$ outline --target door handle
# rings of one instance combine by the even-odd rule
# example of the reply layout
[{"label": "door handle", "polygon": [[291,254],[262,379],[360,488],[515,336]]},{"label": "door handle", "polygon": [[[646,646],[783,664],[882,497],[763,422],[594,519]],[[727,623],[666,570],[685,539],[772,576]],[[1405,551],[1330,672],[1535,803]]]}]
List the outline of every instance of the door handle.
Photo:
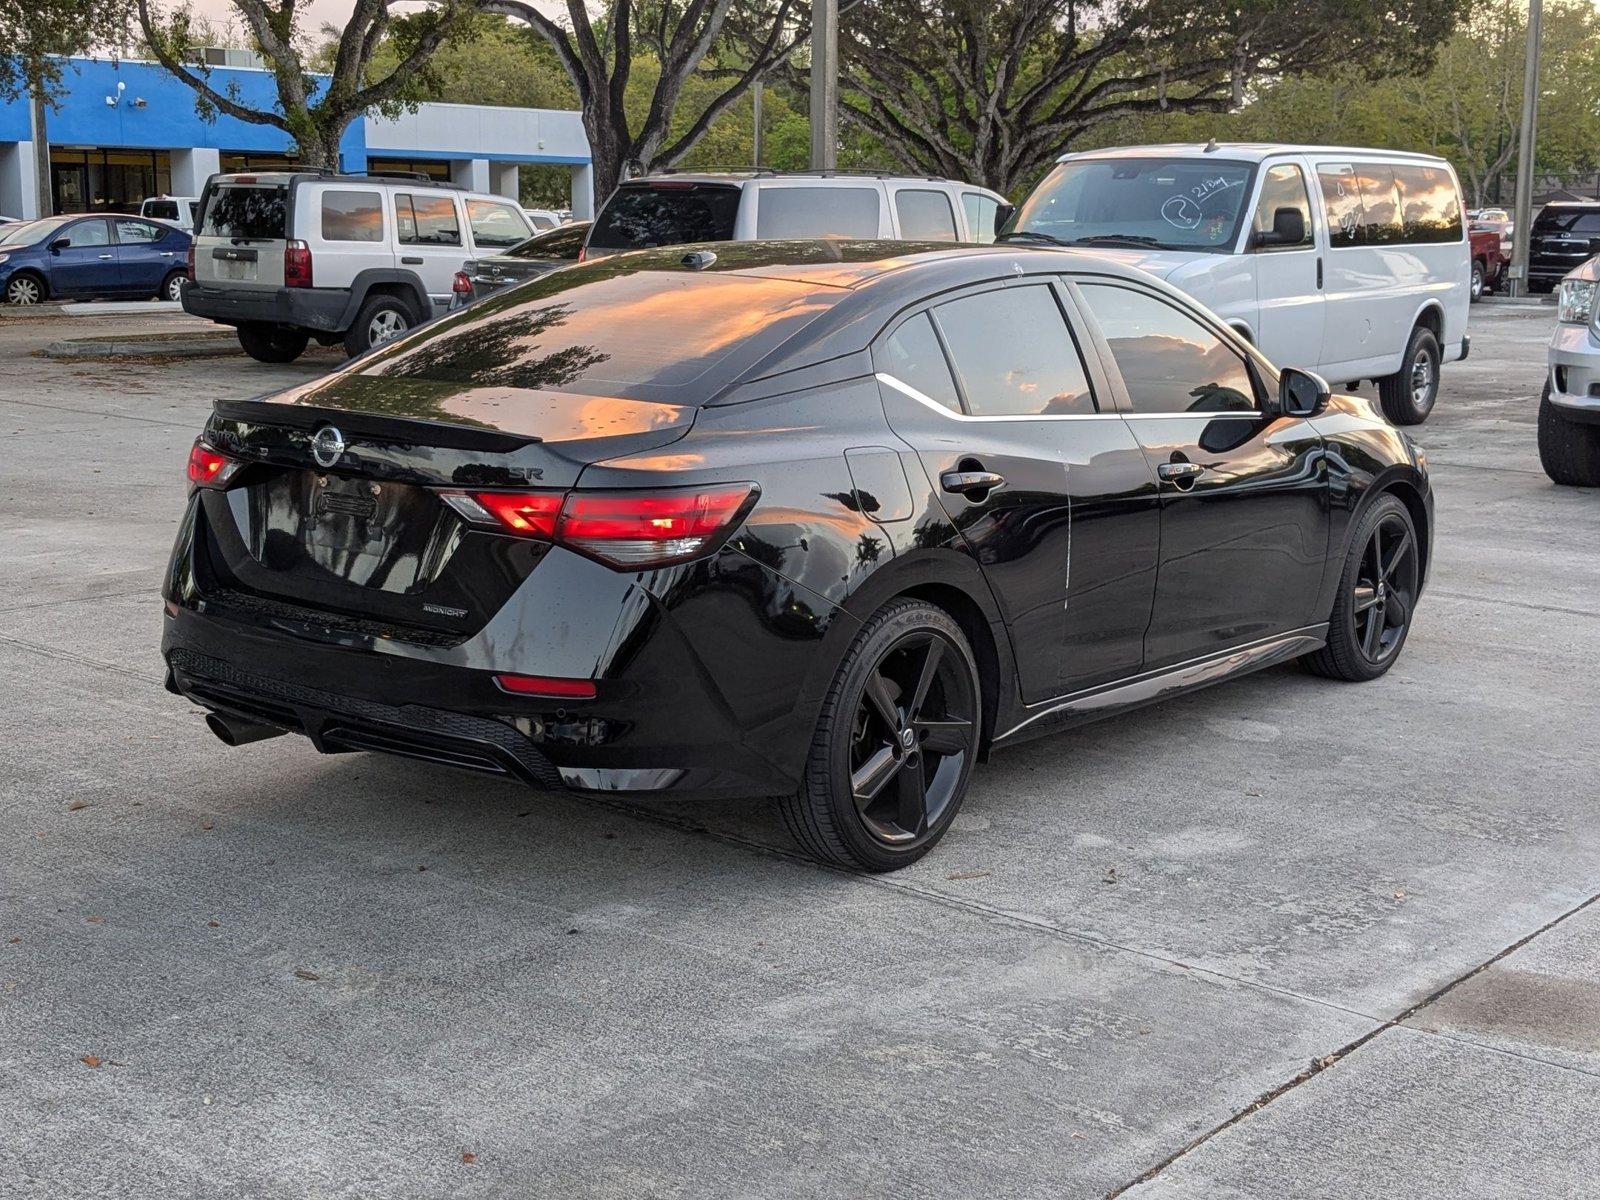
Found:
[{"label": "door handle", "polygon": [[411,265],[422,265],[425,260],[421,257],[401,257],[402,264]]},{"label": "door handle", "polygon": [[1161,463],[1157,468],[1157,474],[1161,479],[1172,483],[1180,489],[1186,490],[1192,487],[1197,479],[1206,470],[1202,465],[1184,461]]},{"label": "door handle", "polygon": [[993,490],[1005,482],[1002,476],[992,472],[980,470],[947,471],[940,476],[941,485],[945,491],[960,494]]},{"label": "door handle", "polygon": [[1323,258],[1319,255],[1316,260],[1316,286],[1319,291],[1324,287],[1323,271]]},{"label": "door handle", "polygon": [[113,258],[113,254],[109,253],[97,255],[100,260],[108,260]]},{"label": "door handle", "polygon": [[170,251],[165,252],[160,252],[160,256],[165,257],[176,257],[176,252]]}]

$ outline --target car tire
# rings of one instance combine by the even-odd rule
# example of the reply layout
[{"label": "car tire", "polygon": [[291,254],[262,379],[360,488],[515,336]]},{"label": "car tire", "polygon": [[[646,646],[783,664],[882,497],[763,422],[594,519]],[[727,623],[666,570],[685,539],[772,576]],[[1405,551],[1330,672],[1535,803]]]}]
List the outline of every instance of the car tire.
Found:
[{"label": "car tire", "polygon": [[43,278],[29,271],[19,271],[6,283],[5,300],[7,304],[17,306],[29,306],[41,303],[48,298],[48,288]]},{"label": "car tire", "polygon": [[394,295],[380,294],[368,298],[361,307],[353,324],[344,336],[343,341],[347,353],[353,357],[402,334],[417,324],[417,318],[409,304]]},{"label": "car tire", "polygon": [[1538,445],[1541,464],[1548,477],[1555,483],[1568,486],[1593,487],[1600,486],[1600,425],[1577,422],[1567,416],[1550,399],[1550,385],[1547,380],[1540,402],[1538,417]]},{"label": "car tire", "polygon": [[827,864],[872,872],[893,871],[919,860],[942,838],[962,804],[980,744],[982,726],[981,687],[975,657],[961,628],[945,611],[919,600],[905,599],[890,603],[864,624],[840,665],[822,707],[799,788],[778,801],[792,835],[808,853]]},{"label": "car tire", "polygon": [[1482,297],[1485,291],[1485,266],[1480,260],[1474,260],[1472,264],[1469,288],[1470,302],[1477,303]]},{"label": "car tire", "polygon": [[1325,645],[1300,660],[1314,674],[1343,681],[1360,682],[1375,679],[1386,673],[1398,658],[1410,629],[1422,577],[1421,545],[1408,507],[1392,493],[1382,493],[1363,511],[1357,522],[1344,560]]},{"label": "car tire", "polygon": [[1442,353],[1439,342],[1432,330],[1423,325],[1417,325],[1408,341],[1399,372],[1378,380],[1381,405],[1386,416],[1396,425],[1417,425],[1425,421],[1433,409],[1438,393]]},{"label": "car tire", "polygon": [[187,277],[185,270],[174,270],[167,275],[154,298],[158,301],[181,301],[182,289]]},{"label": "car tire", "polygon": [[260,362],[279,364],[293,362],[305,351],[310,336],[304,331],[259,324],[245,324],[238,327],[237,334],[240,344],[248,355]]}]

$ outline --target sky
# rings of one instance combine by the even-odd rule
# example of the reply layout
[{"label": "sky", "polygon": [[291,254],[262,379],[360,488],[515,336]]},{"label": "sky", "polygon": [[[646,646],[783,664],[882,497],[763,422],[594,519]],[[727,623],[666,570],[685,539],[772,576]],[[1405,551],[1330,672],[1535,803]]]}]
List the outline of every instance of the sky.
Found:
[{"label": "sky", "polygon": [[[304,16],[303,28],[313,32],[323,24],[327,23],[342,27],[354,7],[353,0],[305,0],[299,7]],[[237,28],[242,28],[237,11],[228,0],[191,0],[194,13],[207,17],[219,26],[227,26],[230,22]],[[566,7],[557,0],[534,0],[534,6],[542,11],[554,15]],[[420,7],[420,5],[407,5],[404,7]]]}]

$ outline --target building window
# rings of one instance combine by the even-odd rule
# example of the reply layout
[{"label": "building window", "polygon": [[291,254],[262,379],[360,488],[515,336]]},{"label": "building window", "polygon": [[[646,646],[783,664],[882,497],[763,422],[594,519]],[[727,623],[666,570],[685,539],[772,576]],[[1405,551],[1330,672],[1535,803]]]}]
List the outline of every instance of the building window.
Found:
[{"label": "building window", "polygon": [[145,198],[170,191],[170,156],[166,151],[54,147],[50,149],[52,198],[55,214],[89,212],[137,212]]}]

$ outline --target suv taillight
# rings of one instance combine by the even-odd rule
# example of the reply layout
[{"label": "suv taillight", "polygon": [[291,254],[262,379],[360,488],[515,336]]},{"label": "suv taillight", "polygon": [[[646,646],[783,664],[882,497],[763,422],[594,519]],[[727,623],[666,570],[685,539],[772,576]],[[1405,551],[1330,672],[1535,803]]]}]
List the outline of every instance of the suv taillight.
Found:
[{"label": "suv taillight", "polygon": [[313,286],[313,264],[311,250],[305,241],[291,240],[285,244],[283,264],[284,287],[309,288]]},{"label": "suv taillight", "polygon": [[644,491],[501,492],[490,491],[446,492],[440,495],[457,513],[478,524],[492,524],[511,534],[554,542],[623,569],[654,567],[697,558],[717,548],[747,512],[758,490],[753,483],[731,483],[706,487]]},{"label": "suv taillight", "polygon": [[186,272],[187,278],[190,282],[194,282],[196,275],[196,250],[193,240],[191,240],[187,252]]},{"label": "suv taillight", "polygon": [[470,276],[464,271],[457,271],[454,276],[452,284],[452,290],[454,294],[465,297],[471,297],[473,293],[473,286]]}]

